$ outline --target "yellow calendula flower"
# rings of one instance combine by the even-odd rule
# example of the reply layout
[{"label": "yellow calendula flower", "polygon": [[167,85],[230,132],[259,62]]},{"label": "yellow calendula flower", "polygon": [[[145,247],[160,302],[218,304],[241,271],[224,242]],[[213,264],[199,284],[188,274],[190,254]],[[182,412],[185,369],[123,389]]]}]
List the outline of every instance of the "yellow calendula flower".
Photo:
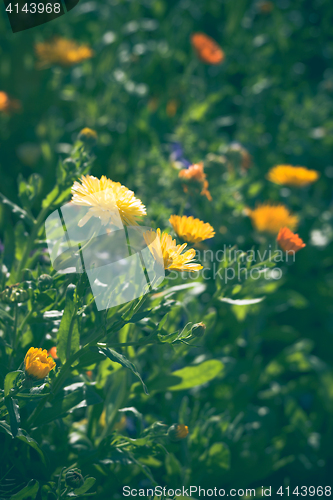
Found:
[{"label": "yellow calendula flower", "polygon": [[303,187],[313,183],[319,179],[320,173],[314,170],[311,170],[301,166],[283,165],[279,165],[272,168],[269,172],[267,176],[268,180],[276,184],[283,185],[293,186],[298,187]]},{"label": "yellow calendula flower", "polygon": [[[197,271],[203,268],[200,264],[193,262],[196,254],[194,249],[187,250],[185,253],[182,253],[188,244],[184,243],[183,245],[177,245],[175,238],[174,241],[169,234],[165,232],[161,233],[161,231],[158,227],[157,232],[152,230],[148,231],[144,234],[144,238],[152,254],[157,261],[160,260],[161,251],[165,270],[188,271]],[[156,238],[160,239],[160,245],[156,246]]]},{"label": "yellow calendula flower", "polygon": [[47,350],[45,349],[31,347],[27,352],[24,359],[25,369],[26,374],[37,379],[43,379],[48,375],[51,370],[55,368],[56,364],[51,356],[48,356]]},{"label": "yellow calendula flower", "polygon": [[281,227],[287,227],[292,230],[293,230],[297,227],[299,220],[296,215],[292,215],[287,207],[282,204],[276,205],[266,203],[259,205],[253,210],[248,209],[247,214],[251,219],[255,229],[260,232],[267,232],[273,234],[277,234]]},{"label": "yellow calendula flower", "polygon": [[193,216],[188,217],[184,216],[171,215],[169,221],[177,235],[187,242],[192,243],[197,243],[213,237],[215,234],[214,229],[209,223],[205,223],[199,219],[194,219]]},{"label": "yellow calendula flower", "polygon": [[142,216],[146,215],[146,209],[141,200],[135,197],[133,192],[126,187],[103,176],[99,179],[91,175],[81,176],[81,183],[76,181],[72,188],[72,203],[78,205],[85,206],[90,208],[86,215],[80,220],[79,225],[81,227],[92,217],[99,217],[104,226],[111,222],[116,223],[120,216],[122,223],[129,226],[138,225],[138,221]]},{"label": "yellow calendula flower", "polygon": [[62,66],[71,66],[90,58],[94,55],[93,50],[87,45],[80,45],[74,41],[59,37],[57,37],[45,42],[40,42],[35,45],[35,50],[40,62],[40,66],[43,67],[49,66],[53,64],[58,64]]}]

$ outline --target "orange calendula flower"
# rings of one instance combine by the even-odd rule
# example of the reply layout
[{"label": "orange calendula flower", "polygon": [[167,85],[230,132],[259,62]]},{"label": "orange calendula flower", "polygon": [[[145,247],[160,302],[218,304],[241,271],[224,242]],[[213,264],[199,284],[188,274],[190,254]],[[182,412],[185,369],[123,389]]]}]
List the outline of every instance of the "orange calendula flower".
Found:
[{"label": "orange calendula flower", "polygon": [[43,379],[48,375],[51,370],[55,368],[56,364],[52,358],[53,357],[48,356],[46,349],[37,348],[31,347],[27,352],[24,359],[25,369],[26,374],[34,378],[39,379]]},{"label": "orange calendula flower", "polygon": [[147,108],[150,113],[154,113],[157,109],[159,105],[159,101],[157,97],[154,97],[150,98],[147,104]]},{"label": "orange calendula flower", "polygon": [[54,64],[58,64],[62,66],[71,66],[90,58],[94,55],[93,50],[87,45],[80,45],[74,41],[59,37],[56,37],[49,41],[45,42],[40,42],[35,45],[35,50],[40,62],[40,67],[46,67]]},{"label": "orange calendula flower", "polygon": [[183,187],[185,192],[187,192],[189,187],[195,188],[197,184],[202,189],[200,194],[206,196],[209,201],[213,200],[212,199],[211,195],[208,189],[209,184],[206,178],[206,174],[204,172],[204,166],[203,162],[198,163],[200,164],[195,164],[191,165],[188,169],[182,169],[179,173],[179,177],[185,184]]},{"label": "orange calendula flower", "polygon": [[269,172],[267,176],[268,180],[274,183],[281,185],[285,185],[299,187],[303,187],[313,183],[319,179],[320,173],[314,170],[311,170],[301,166],[283,165],[279,165],[272,168]]},{"label": "orange calendula flower", "polygon": [[306,246],[302,239],[298,235],[293,233],[288,227],[282,227],[279,231],[277,238],[277,242],[282,249],[287,252],[296,252],[298,251]]},{"label": "orange calendula flower", "polygon": [[18,111],[21,107],[21,105],[19,101],[15,99],[11,99],[6,92],[2,91],[0,91],[0,112],[7,113],[5,114],[10,114],[11,111]]},{"label": "orange calendula flower", "polygon": [[[187,243],[177,246],[175,238],[174,241],[169,234],[165,232],[161,233],[159,227],[156,232],[152,230],[147,231],[144,235],[144,238],[150,250],[156,261],[163,259],[164,267],[166,270],[187,271],[197,271],[203,268],[200,264],[193,262],[196,254],[194,249],[187,250],[186,252],[182,253],[186,249]],[[157,236],[160,244],[158,245],[156,241]]]},{"label": "orange calendula flower", "polygon": [[260,12],[264,14],[269,14],[274,8],[274,4],[270,1],[261,1],[257,3],[257,7]]},{"label": "orange calendula flower", "polygon": [[188,217],[184,216],[171,215],[169,221],[177,235],[187,242],[192,243],[198,243],[207,239],[214,237],[215,234],[214,229],[209,223],[205,223],[199,219],[194,219],[193,216]]},{"label": "orange calendula flower", "polygon": [[54,359],[58,359],[57,352],[57,348],[58,347],[54,346],[46,353]]},{"label": "orange calendula flower", "polygon": [[6,112],[8,110],[10,101],[8,96],[6,92],[0,91],[0,111],[4,111]]},{"label": "orange calendula flower", "polygon": [[194,33],[191,37],[191,42],[199,59],[203,62],[207,64],[218,65],[224,61],[225,55],[223,51],[219,45],[210,37],[203,33]]},{"label": "orange calendula flower", "polygon": [[255,229],[260,232],[267,232],[273,234],[277,234],[281,227],[287,227],[292,230],[297,227],[299,220],[296,215],[292,215],[287,207],[281,204],[276,205],[265,203],[258,206],[253,210],[247,209],[247,214],[251,219]]},{"label": "orange calendula flower", "polygon": [[176,113],[178,108],[178,104],[177,100],[173,99],[171,100],[169,100],[166,106],[166,112],[167,116],[172,117],[174,117]]},{"label": "orange calendula flower", "polygon": [[105,226],[110,222],[119,225],[119,216],[121,219],[122,223],[129,226],[138,225],[138,221],[142,216],[146,215],[146,209],[141,200],[135,197],[133,192],[126,187],[103,176],[99,179],[91,175],[81,176],[81,183],[75,181],[72,190],[72,203],[78,205],[90,207],[86,215],[80,220],[79,225],[81,227],[92,217],[98,217]]}]

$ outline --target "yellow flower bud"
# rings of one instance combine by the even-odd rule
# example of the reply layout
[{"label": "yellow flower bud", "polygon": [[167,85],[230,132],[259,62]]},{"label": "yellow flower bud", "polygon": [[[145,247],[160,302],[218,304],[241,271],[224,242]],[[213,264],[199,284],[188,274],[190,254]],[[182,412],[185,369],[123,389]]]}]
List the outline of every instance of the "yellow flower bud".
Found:
[{"label": "yellow flower bud", "polygon": [[39,379],[43,379],[48,375],[51,370],[55,368],[56,364],[52,358],[53,357],[48,356],[46,349],[37,348],[31,347],[27,352],[24,359],[25,369],[26,374],[34,378]]},{"label": "yellow flower bud", "polygon": [[205,334],[206,329],[206,325],[202,322],[201,322],[194,324],[192,327],[191,332],[193,336],[194,337],[202,338]]},{"label": "yellow flower bud", "polygon": [[93,130],[87,127],[83,129],[82,129],[79,134],[78,139],[83,142],[89,146],[93,146],[96,144],[98,136],[97,135],[96,131]]}]

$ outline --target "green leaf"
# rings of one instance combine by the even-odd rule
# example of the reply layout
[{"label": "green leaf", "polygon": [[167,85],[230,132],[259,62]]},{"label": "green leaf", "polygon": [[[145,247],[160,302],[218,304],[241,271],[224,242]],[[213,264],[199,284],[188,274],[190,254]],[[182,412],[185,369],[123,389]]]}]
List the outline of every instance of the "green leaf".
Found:
[{"label": "green leaf", "polygon": [[19,221],[15,226],[14,232],[15,234],[15,258],[18,262],[19,261],[21,260],[23,255],[28,235],[26,231],[25,232],[25,227],[22,221]]},{"label": "green leaf", "polygon": [[87,351],[79,358],[79,362],[75,365],[75,369],[78,370],[87,369],[98,363],[98,364],[103,361],[105,361],[105,356],[99,352],[95,352]]},{"label": "green leaf", "polygon": [[213,379],[223,371],[224,367],[223,363],[218,360],[208,360],[200,364],[186,367],[171,373],[170,375],[160,375],[150,382],[149,385],[151,391],[162,391],[166,390],[173,391],[188,389],[204,384]]},{"label": "green leaf", "polygon": [[189,121],[195,121],[199,122],[203,120],[211,107],[217,102],[222,99],[223,95],[225,91],[217,93],[212,93],[207,97],[205,101],[201,102],[195,101],[191,104],[184,117],[184,121],[188,122]]},{"label": "green leaf", "polygon": [[4,383],[4,395],[6,398],[9,394],[11,390],[11,389],[15,387],[15,383],[18,377],[23,373],[21,370],[16,370],[18,371],[14,371],[7,374]]},{"label": "green leaf", "polygon": [[67,287],[66,296],[66,302],[64,311],[57,336],[57,354],[63,365],[70,356],[79,350],[80,344],[80,339],[76,314],[76,307],[74,301],[75,285],[71,284]]},{"label": "green leaf", "polygon": [[143,387],[143,389],[146,395],[149,395],[148,390],[134,364],[129,361],[126,357],[119,353],[109,348],[108,348],[91,347],[90,349],[94,352],[98,352],[103,354],[107,357],[112,361],[120,364],[124,367],[132,371],[139,379]]},{"label": "green leaf", "polygon": [[204,463],[206,467],[217,469],[230,469],[230,451],[228,447],[225,443],[220,442],[216,442],[207,450],[201,456],[198,460]]},{"label": "green leaf", "polygon": [[132,316],[129,321],[131,322],[129,323],[136,323],[149,316],[149,315],[151,311],[150,310],[146,310],[137,313]]},{"label": "green leaf", "polygon": [[220,298],[219,300],[226,303],[239,306],[245,305],[249,305],[256,304],[261,302],[266,298],[264,297],[260,297],[262,298],[248,299],[238,299],[224,298]]},{"label": "green leaf", "polygon": [[[30,437],[26,431],[22,429],[18,429],[17,433],[16,438],[25,443],[36,451],[40,457],[44,465],[46,465],[46,461],[43,453],[38,444],[34,439]],[[13,434],[12,434],[10,426],[4,421],[0,421],[0,432],[6,433],[7,434],[13,438],[14,438]]]},{"label": "green leaf", "polygon": [[10,427],[5,421],[0,421],[0,432],[6,433],[12,437],[13,437]]},{"label": "green leaf", "polygon": [[37,480],[33,479],[31,480],[30,480],[27,486],[26,486],[20,491],[12,496],[10,500],[33,500],[36,498],[39,488],[39,484]]},{"label": "green leaf", "polygon": [[176,285],[159,292],[152,296],[153,299],[158,297],[159,298],[166,296],[171,296],[175,293],[181,291],[189,289],[194,289],[189,292],[187,292],[191,295],[199,295],[205,291],[206,289],[206,285],[202,283],[198,282],[195,282],[191,283],[187,283],[179,285]]},{"label": "green leaf", "polygon": [[43,201],[42,204],[42,208],[47,208],[51,206],[54,202],[56,198],[59,193],[59,187],[57,184],[53,189],[46,197]]},{"label": "green leaf", "polygon": [[5,399],[5,404],[7,408],[9,416],[10,422],[11,431],[13,435],[15,438],[17,434],[19,429],[20,421],[19,407],[16,399],[10,398],[12,397],[7,396]]},{"label": "green leaf", "polygon": [[36,173],[32,173],[27,181],[23,178],[22,174],[19,174],[18,179],[18,186],[19,196],[23,206],[30,208],[34,200],[40,192],[42,187],[42,179],[40,175]]},{"label": "green leaf", "polygon": [[18,215],[20,219],[24,220],[30,224],[31,226],[34,222],[34,220],[30,217],[28,213],[17,205],[8,199],[1,193],[0,194],[0,199],[2,200],[3,204],[9,206],[11,210],[14,214]]},{"label": "green leaf", "polygon": [[66,413],[71,412],[75,409],[92,405],[97,404],[103,401],[101,397],[96,393],[91,385],[87,385],[83,382],[79,382],[66,387],[57,394],[50,407],[45,407],[37,417],[34,424],[36,426],[48,423],[57,419],[65,415]]},{"label": "green leaf", "polygon": [[12,316],[5,310],[1,304],[0,305],[0,317],[4,320],[8,321],[12,323],[14,321]]},{"label": "green leaf", "polygon": [[96,480],[96,479],[92,477],[88,477],[90,478],[85,479],[84,484],[79,488],[74,489],[75,496],[76,495],[81,495],[85,493],[95,484]]},{"label": "green leaf", "polygon": [[43,452],[36,441],[32,438],[30,436],[24,429],[19,429],[16,438],[25,443],[36,451],[44,465],[46,466],[46,461]]}]

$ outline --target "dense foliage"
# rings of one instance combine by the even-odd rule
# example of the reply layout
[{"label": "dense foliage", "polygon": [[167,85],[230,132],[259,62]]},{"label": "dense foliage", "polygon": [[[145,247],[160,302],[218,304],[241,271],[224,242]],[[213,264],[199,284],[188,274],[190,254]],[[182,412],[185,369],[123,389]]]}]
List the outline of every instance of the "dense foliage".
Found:
[{"label": "dense foliage", "polygon": [[[3,8],[0,15],[0,91],[8,93],[15,105],[0,113],[1,204],[0,209],[1,259],[0,350],[0,497],[50,499],[95,494],[95,498],[122,498],[124,486],[147,488],[152,486],[255,489],[259,497],[262,487],[331,486],[333,427],[333,168],[332,159],[333,137],[333,3],[329,0],[232,1],[228,0],[109,0],[101,2],[83,0],[69,14],[36,28],[12,35]],[[46,245],[44,223],[49,214],[70,200],[72,184],[87,173],[99,178],[103,175],[128,187],[145,204],[151,226],[174,234],[168,220],[172,214],[193,216],[214,226],[215,236],[195,246],[205,273],[169,273],[162,286],[137,301],[98,312],[85,274],[60,274],[52,268]],[[276,236],[254,230],[249,215],[259,202],[282,203],[300,218],[297,231],[306,245],[293,258],[274,261]],[[91,47],[95,55],[75,65],[39,64],[35,44],[51,40],[57,35]],[[267,180],[267,172],[277,164],[301,165],[320,172],[319,180],[304,188],[282,186]],[[30,378],[24,358],[31,347],[49,350],[57,346],[56,366],[45,379]],[[191,35],[195,32],[208,33],[224,50],[224,61],[217,65],[205,64],[191,47]],[[211,198],[187,189],[179,177],[179,169],[203,161]],[[96,146],[78,135],[85,126],[97,132]],[[229,248],[255,253],[255,260],[246,259]]]}]

